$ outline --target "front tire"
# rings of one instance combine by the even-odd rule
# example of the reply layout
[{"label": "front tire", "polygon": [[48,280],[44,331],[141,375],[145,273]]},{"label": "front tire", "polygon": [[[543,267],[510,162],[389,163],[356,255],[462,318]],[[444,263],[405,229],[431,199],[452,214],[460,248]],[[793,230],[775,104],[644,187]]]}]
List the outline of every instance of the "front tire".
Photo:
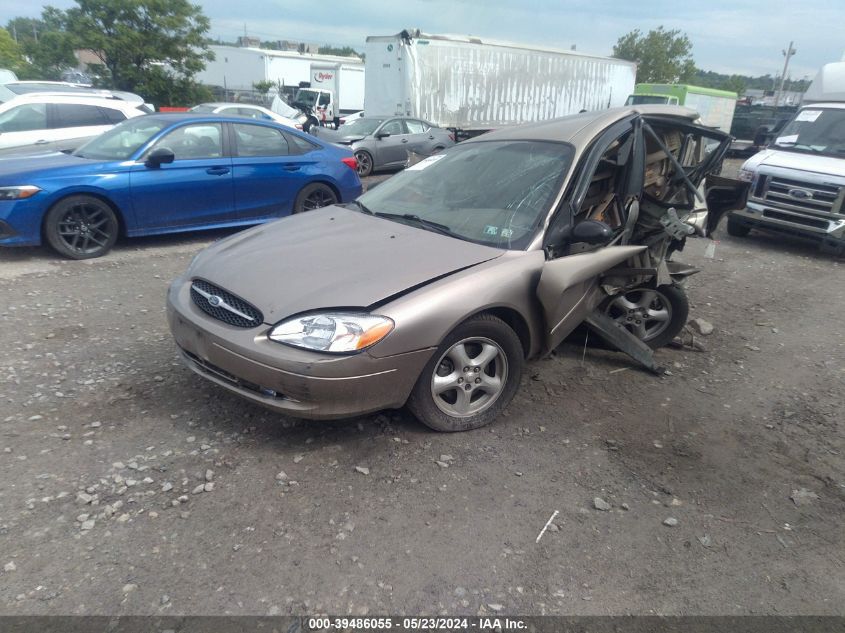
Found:
[{"label": "front tire", "polygon": [[303,129],[306,133],[310,133],[312,128],[316,126],[316,127],[320,127],[319,121],[314,117],[309,117],[303,125]]},{"label": "front tire", "polygon": [[609,298],[604,303],[602,307],[604,313],[622,325],[635,336],[654,349],[668,345],[680,332],[686,323],[689,313],[689,303],[685,291],[674,285],[665,285],[655,288],[635,288]]},{"label": "front tire", "polygon": [[408,400],[408,409],[426,426],[439,432],[456,432],[480,428],[492,422],[510,402],[518,389],[524,362],[523,348],[517,335],[505,322],[491,315],[483,314],[466,321],[453,330],[443,341],[424,368]]},{"label": "front tire", "polygon": [[324,183],[312,183],[303,188],[296,197],[292,213],[297,214],[338,203],[338,198],[333,189]]},{"label": "front tire", "polygon": [[732,215],[728,215],[727,224],[727,230],[728,234],[734,237],[742,238],[746,237],[750,233],[751,227],[737,219]]},{"label": "front tire", "polygon": [[114,245],[118,237],[119,225],[117,217],[110,205],[98,198],[86,195],[74,195],[60,200],[48,212],[44,221],[44,234],[49,245],[61,255],[67,258],[79,260],[99,257],[107,253]]},{"label": "front tire", "polygon": [[373,159],[371,154],[364,150],[360,150],[354,153],[358,166],[357,169],[359,177],[365,177],[370,175],[373,170]]}]

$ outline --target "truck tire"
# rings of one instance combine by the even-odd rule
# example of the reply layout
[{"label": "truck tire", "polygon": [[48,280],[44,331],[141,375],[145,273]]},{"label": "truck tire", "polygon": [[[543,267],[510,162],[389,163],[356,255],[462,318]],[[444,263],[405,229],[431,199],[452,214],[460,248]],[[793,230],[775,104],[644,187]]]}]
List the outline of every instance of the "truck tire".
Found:
[{"label": "truck tire", "polygon": [[303,131],[310,133],[313,126],[319,127],[320,123],[315,117],[312,116],[307,119],[303,125]]},{"label": "truck tire", "polygon": [[751,227],[747,224],[737,219],[730,213],[727,220],[727,230],[728,234],[734,237],[744,238],[750,233]]}]

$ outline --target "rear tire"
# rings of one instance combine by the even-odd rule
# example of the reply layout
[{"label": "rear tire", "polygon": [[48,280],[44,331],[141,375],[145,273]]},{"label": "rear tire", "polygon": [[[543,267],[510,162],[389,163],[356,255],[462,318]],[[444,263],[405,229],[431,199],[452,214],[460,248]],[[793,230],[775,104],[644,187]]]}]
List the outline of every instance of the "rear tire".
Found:
[{"label": "rear tire", "polygon": [[311,183],[302,189],[297,196],[294,203],[293,213],[297,214],[338,203],[338,198],[333,189],[324,183]]},{"label": "rear tire", "polygon": [[319,127],[319,121],[314,117],[309,117],[303,125],[303,130],[307,133],[311,132],[312,127]]},{"label": "rear tire", "polygon": [[48,211],[43,224],[45,238],[51,247],[62,256],[77,260],[95,258],[106,254],[116,242],[119,231],[119,223],[116,214],[109,204],[98,198],[86,195],[73,195],[60,200]]},{"label": "rear tire", "polygon": [[744,223],[738,220],[732,215],[728,215],[727,224],[727,230],[728,234],[734,237],[742,238],[746,237],[750,233],[751,227]]},{"label": "rear tire", "polygon": [[408,407],[415,417],[431,429],[442,432],[457,432],[480,428],[492,422],[510,402],[518,389],[524,362],[524,352],[517,334],[501,320],[491,315],[483,314],[465,321],[447,335],[422,371],[408,401]]},{"label": "rear tire", "polygon": [[358,166],[357,169],[359,177],[365,177],[370,175],[373,170],[373,159],[371,154],[364,150],[359,150],[354,153]]}]

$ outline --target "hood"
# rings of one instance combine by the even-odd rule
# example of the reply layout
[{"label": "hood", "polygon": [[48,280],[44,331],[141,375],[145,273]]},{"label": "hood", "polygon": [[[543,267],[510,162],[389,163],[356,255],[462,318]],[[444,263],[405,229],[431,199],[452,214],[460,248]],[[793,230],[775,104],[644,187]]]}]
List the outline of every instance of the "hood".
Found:
[{"label": "hood", "polygon": [[73,167],[78,167],[87,171],[93,165],[102,163],[102,161],[94,161],[59,152],[21,155],[9,154],[0,154],[0,182],[5,183],[17,180],[22,177],[31,176],[48,177],[51,170],[66,170]]},{"label": "hood", "polygon": [[296,314],[326,308],[365,308],[414,287],[451,273],[501,256],[505,251],[464,241],[337,206],[331,206],[271,222],[224,239],[202,251],[188,271],[189,276],[203,278],[245,299],[261,310],[268,324]]},{"label": "hood", "polygon": [[794,170],[845,177],[845,157],[841,158],[830,156],[813,155],[809,153],[786,151],[774,149],[766,149],[748,159],[744,165],[744,169],[755,170],[760,167],[770,167]]}]

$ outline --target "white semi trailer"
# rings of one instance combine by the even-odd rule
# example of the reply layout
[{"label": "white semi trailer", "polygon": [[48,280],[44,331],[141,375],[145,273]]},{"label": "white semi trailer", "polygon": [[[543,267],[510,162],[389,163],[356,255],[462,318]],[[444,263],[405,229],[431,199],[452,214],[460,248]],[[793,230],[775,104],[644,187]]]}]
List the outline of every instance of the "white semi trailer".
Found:
[{"label": "white semi trailer", "polygon": [[636,64],[627,61],[585,54],[573,51],[547,49],[494,41],[468,36],[435,35],[406,30],[395,35],[367,37],[365,48],[365,92],[364,109],[367,115],[406,115],[420,118],[469,136],[494,128],[622,105],[635,86]]}]

